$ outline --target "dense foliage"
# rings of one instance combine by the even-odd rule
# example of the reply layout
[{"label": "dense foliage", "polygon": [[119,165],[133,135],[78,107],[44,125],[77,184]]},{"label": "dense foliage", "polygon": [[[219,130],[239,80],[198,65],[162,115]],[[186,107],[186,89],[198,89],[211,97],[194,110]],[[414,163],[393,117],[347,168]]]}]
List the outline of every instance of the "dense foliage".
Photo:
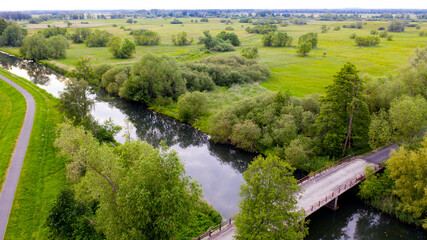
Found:
[{"label": "dense foliage", "polygon": [[296,194],[299,188],[297,181],[292,174],[294,170],[289,164],[277,157],[271,156],[264,158],[259,156],[249,165],[248,170],[244,172],[243,177],[245,182],[241,187],[240,193],[241,199],[239,203],[240,212],[236,216],[235,223],[236,229],[235,239],[283,239],[290,240],[303,239],[308,233],[308,229],[305,225],[304,212],[296,207],[297,199]]},{"label": "dense foliage", "polygon": [[66,36],[68,32],[68,29],[64,27],[58,27],[54,26],[52,27],[46,28],[38,32],[41,33],[46,38],[48,38],[59,35]]},{"label": "dense foliage", "polygon": [[255,59],[259,57],[258,53],[258,49],[255,45],[254,47],[247,47],[242,49],[241,51],[241,55],[246,58],[249,59]]},{"label": "dense foliage", "polygon": [[264,46],[281,47],[288,46],[292,46],[293,39],[291,35],[290,37],[286,32],[270,32],[270,33],[263,35],[262,42]]},{"label": "dense foliage", "polygon": [[197,91],[193,91],[195,92],[188,92],[183,95],[180,96],[178,100],[177,104],[179,115],[180,120],[190,123],[194,123],[198,119],[199,115],[207,111],[207,99],[206,95]]},{"label": "dense foliage", "polygon": [[20,49],[21,54],[27,59],[39,60],[51,58],[66,58],[66,50],[68,47],[68,43],[67,39],[63,36],[59,35],[60,36],[54,36],[47,39],[41,34],[35,34],[35,35],[25,38],[22,45]]},{"label": "dense foliage", "polygon": [[13,22],[12,22],[4,29],[0,37],[0,46],[5,46],[18,47],[22,45],[23,40],[27,34],[27,30],[20,27],[17,23]]},{"label": "dense foliage", "polygon": [[106,31],[95,30],[94,32],[90,33],[90,34],[87,38],[87,39],[86,43],[87,47],[106,47],[108,42],[109,42],[113,35]]},{"label": "dense foliage", "polygon": [[72,34],[71,33],[70,37],[74,44],[75,43],[82,43],[89,37],[91,33],[91,29],[87,28],[76,28]]},{"label": "dense foliage", "polygon": [[125,39],[122,41],[121,37],[115,36],[106,44],[109,48],[110,52],[112,52],[113,56],[117,58],[130,58],[132,57],[134,52],[135,52],[135,44],[130,41],[131,40]]},{"label": "dense foliage", "polygon": [[231,44],[227,41],[225,41],[221,38],[217,37],[213,37],[209,32],[210,31],[204,31],[203,34],[205,35],[199,38],[199,43],[204,44],[206,49],[212,50],[213,51],[222,52],[233,51],[234,49]]},{"label": "dense foliage", "polygon": [[377,36],[356,36],[355,39],[355,43],[359,46],[375,46],[379,44],[380,42],[380,38]]},{"label": "dense foliage", "polygon": [[157,45],[160,43],[160,37],[158,34],[158,33],[151,31],[144,31],[138,30],[133,33],[136,45],[148,46],[152,46]]},{"label": "dense foliage", "polygon": [[192,37],[190,41],[187,37],[187,33],[183,31],[175,35],[172,35],[171,39],[174,45],[180,46],[191,45],[193,41],[193,39]]},{"label": "dense foliage", "polygon": [[233,46],[238,46],[240,45],[240,41],[238,37],[235,33],[230,33],[223,31],[216,36],[216,37],[221,39],[225,41],[229,41]]},{"label": "dense foliage", "polygon": [[277,25],[271,24],[267,24],[263,25],[257,25],[253,27],[247,27],[246,30],[249,33],[266,34],[271,32],[275,32],[277,29]]},{"label": "dense foliage", "polygon": [[405,21],[396,19],[392,21],[387,25],[387,31],[392,32],[403,32],[405,29]]}]

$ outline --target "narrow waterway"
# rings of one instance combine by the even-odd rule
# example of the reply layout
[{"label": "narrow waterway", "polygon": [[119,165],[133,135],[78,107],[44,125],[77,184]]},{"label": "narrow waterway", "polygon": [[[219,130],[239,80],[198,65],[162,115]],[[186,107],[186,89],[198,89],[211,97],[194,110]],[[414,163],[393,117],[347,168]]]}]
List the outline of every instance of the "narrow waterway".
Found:
[{"label": "narrow waterway", "polygon": [[[201,185],[206,200],[210,203],[225,217],[229,217],[238,210],[237,203],[239,199],[238,193],[239,187],[243,180],[242,173],[246,170],[248,163],[252,161],[254,155],[227,145],[216,144],[209,141],[209,136],[187,125],[166,116],[148,110],[142,105],[117,98],[113,98],[101,91],[89,96],[95,100],[95,104],[91,114],[101,122],[110,119],[116,124],[125,126],[125,119],[129,119],[133,124],[132,137],[142,139],[157,147],[162,141],[175,150],[184,162],[187,174],[198,180]],[[358,200],[355,191],[351,191],[343,195],[339,200],[340,209],[336,213],[324,208],[310,216],[310,236],[306,239],[364,239],[368,240],[387,239],[427,239],[427,235],[422,231],[401,223],[389,216],[366,206]],[[64,88],[64,77],[43,66],[8,55],[0,53],[0,66],[15,74],[24,78],[36,84],[57,98]],[[123,133],[118,133],[116,139],[120,142],[124,142]]]}]

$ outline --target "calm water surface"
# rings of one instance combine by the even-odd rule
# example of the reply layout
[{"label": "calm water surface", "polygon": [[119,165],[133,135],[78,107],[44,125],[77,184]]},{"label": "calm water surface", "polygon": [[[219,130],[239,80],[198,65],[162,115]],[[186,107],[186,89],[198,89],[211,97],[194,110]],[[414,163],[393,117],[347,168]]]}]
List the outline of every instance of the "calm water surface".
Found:
[{"label": "calm water surface", "polygon": [[[144,140],[156,147],[163,141],[174,149],[185,163],[187,174],[198,180],[202,187],[205,199],[215,207],[225,218],[238,211],[237,203],[239,199],[238,193],[239,187],[243,180],[242,174],[255,155],[240,150],[227,145],[216,144],[209,141],[209,136],[187,125],[166,116],[147,110],[143,105],[116,98],[109,97],[105,92],[100,91],[89,96],[96,101],[91,115],[102,122],[111,118],[117,125],[125,126],[125,119],[129,119],[133,124],[132,137]],[[355,191],[351,191],[339,199],[340,210],[334,212],[327,209],[322,209],[310,217],[310,236],[306,239],[322,239],[326,240],[345,239],[427,239],[426,233],[401,223],[389,216],[366,206],[358,200]],[[56,97],[63,91],[65,78],[45,67],[29,61],[25,61],[15,57],[0,53],[0,66],[34,83]],[[124,141],[123,133],[118,133],[116,139],[120,142]]]}]

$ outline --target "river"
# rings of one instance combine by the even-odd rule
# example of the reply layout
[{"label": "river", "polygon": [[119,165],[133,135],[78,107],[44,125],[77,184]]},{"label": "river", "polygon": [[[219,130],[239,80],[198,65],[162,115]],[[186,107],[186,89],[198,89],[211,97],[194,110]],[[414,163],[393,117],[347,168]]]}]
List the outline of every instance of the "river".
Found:
[{"label": "river", "polygon": [[[132,138],[139,138],[146,141],[157,148],[162,140],[179,154],[185,165],[186,172],[200,183],[206,200],[226,218],[238,211],[237,205],[239,198],[238,193],[240,185],[243,181],[242,174],[255,155],[235,148],[231,146],[211,142],[208,135],[189,126],[164,115],[148,110],[140,104],[108,96],[104,91],[99,91],[89,96],[96,101],[91,112],[93,116],[101,122],[110,119],[120,126],[124,126],[127,118],[133,123]],[[326,240],[345,239],[365,239],[369,240],[394,239],[427,239],[426,233],[401,223],[391,217],[365,205],[358,200],[355,189],[338,198],[340,209],[334,212],[328,209],[322,209],[309,217],[310,222],[309,239],[322,239]],[[64,87],[64,77],[45,67],[30,61],[26,61],[0,52],[0,66],[15,74],[32,82],[57,98]],[[124,142],[123,131],[115,136],[118,142]]]}]

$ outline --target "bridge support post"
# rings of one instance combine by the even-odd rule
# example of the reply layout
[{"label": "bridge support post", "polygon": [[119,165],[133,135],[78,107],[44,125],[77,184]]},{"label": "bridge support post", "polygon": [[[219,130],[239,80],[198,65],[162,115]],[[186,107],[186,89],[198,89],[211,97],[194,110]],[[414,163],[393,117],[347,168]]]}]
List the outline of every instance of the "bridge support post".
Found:
[{"label": "bridge support post", "polygon": [[338,197],[335,198],[325,205],[327,207],[335,211],[336,210],[338,209],[338,205],[337,203]]}]

